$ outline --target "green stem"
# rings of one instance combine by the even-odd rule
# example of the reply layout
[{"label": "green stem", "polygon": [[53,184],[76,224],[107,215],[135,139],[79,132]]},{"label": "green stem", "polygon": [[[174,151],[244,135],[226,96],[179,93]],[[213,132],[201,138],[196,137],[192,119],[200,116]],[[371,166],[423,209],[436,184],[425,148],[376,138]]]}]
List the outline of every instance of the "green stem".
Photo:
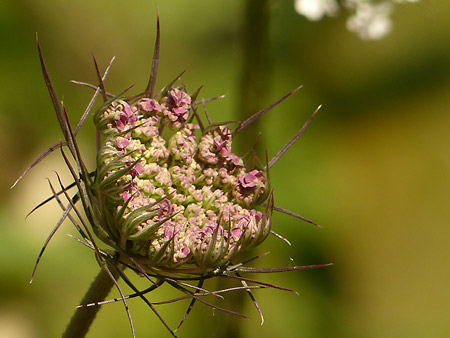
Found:
[{"label": "green stem", "polygon": [[[267,100],[269,89],[269,63],[270,49],[269,28],[272,0],[246,0],[245,11],[241,28],[242,32],[242,66],[239,90],[240,95],[237,119],[244,120],[267,106]],[[238,154],[245,154],[255,145],[255,141],[259,138],[255,151],[261,154],[260,150],[264,151],[264,143],[259,133],[262,124],[257,119],[243,131],[236,140],[236,149]],[[227,315],[217,316],[216,325],[215,336],[219,338],[231,337],[236,338],[243,337],[244,333],[242,329],[242,319]],[[237,312],[243,313],[244,307],[250,299],[244,292],[230,292],[225,299],[225,303],[220,304],[225,307]],[[230,281],[222,277],[218,282],[219,289],[224,289],[235,285]]]},{"label": "green stem", "polygon": [[[238,119],[243,120],[265,107],[269,89],[269,57],[270,53],[269,36],[269,25],[271,10],[271,6],[274,0],[247,0],[241,29],[242,31],[242,65],[239,92],[240,96],[237,110],[239,113]],[[257,139],[259,130],[261,130],[259,120],[256,120],[244,130],[246,131],[236,139],[238,152],[244,153],[247,152]],[[262,140],[260,139],[258,143],[259,147],[264,149]]]},{"label": "green stem", "polygon": [[[77,308],[66,329],[62,337],[65,338],[80,338],[85,337],[90,327],[93,322],[98,311],[100,310],[101,306],[93,306],[87,307]],[[102,268],[90,286],[80,304],[88,304],[103,301],[107,296],[114,285],[115,285],[109,274]],[[115,269],[111,269],[112,274],[116,280],[119,278],[119,274]]]}]

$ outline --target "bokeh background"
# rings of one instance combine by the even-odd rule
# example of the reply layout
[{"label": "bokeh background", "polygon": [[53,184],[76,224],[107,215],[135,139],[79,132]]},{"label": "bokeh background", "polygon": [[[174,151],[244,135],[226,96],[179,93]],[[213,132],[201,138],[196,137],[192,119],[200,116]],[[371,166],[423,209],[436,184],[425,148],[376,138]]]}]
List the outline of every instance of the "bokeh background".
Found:
[{"label": "bokeh background", "polygon": [[[259,125],[269,158],[295,133],[320,103],[323,107],[299,142],[272,168],[271,176],[276,196],[276,204],[302,214],[324,226],[323,230],[284,215],[274,215],[274,230],[291,240],[292,246],[272,237],[254,252],[272,252],[254,264],[260,266],[285,266],[334,262],[334,266],[324,269],[257,276],[261,279],[300,291],[298,295],[272,290],[259,290],[255,293],[266,318],[262,327],[249,299],[243,311],[250,319],[233,318],[199,305],[178,333],[180,337],[223,337],[224,326],[241,326],[242,337],[450,337],[450,160],[448,146],[450,137],[450,1],[430,0],[395,7],[393,33],[378,42],[363,41],[345,29],[345,15],[312,23],[295,13],[292,0],[270,2],[269,31],[261,106],[267,105],[301,84],[302,89],[262,118]],[[61,213],[56,204],[47,205],[26,219],[25,215],[50,193],[46,177],[56,183],[55,170],[69,183],[69,179],[59,154],[52,154],[12,190],[8,189],[28,164],[61,136],[40,71],[35,41],[37,31],[50,75],[75,124],[93,94],[89,89],[71,84],[69,80],[96,81],[91,52],[95,54],[103,70],[112,56],[117,57],[106,83],[108,91],[117,93],[134,83],[136,93],[147,85],[155,34],[156,6],[161,16],[161,54],[158,88],[186,69],[183,80],[192,91],[204,84],[204,98],[227,94],[226,99],[208,104],[208,111],[216,121],[237,118],[244,93],[241,89],[245,49],[241,38],[248,19],[245,13],[246,0],[189,1],[52,1],[4,0],[0,2],[0,140],[2,160],[0,180],[0,337],[14,338],[58,337],[98,269],[92,252],[66,235],[74,232],[70,224],[65,224],[49,245],[32,284],[28,284],[37,253]],[[131,337],[123,306],[120,302],[103,307],[88,337]],[[129,301],[138,337],[170,336],[156,318],[139,300]],[[94,131],[89,120],[78,138],[89,164],[94,164]],[[181,303],[158,307],[170,324],[175,327],[189,304]],[[165,288],[150,298],[161,301],[177,294]]]}]

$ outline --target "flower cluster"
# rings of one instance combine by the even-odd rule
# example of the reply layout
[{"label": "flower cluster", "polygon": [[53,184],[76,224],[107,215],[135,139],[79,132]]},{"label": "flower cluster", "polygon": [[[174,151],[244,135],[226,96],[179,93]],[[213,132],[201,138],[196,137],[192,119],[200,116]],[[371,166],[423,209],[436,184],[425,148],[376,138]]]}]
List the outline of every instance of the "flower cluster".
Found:
[{"label": "flower cluster", "polygon": [[200,272],[205,272],[228,262],[243,250],[261,243],[270,232],[271,209],[267,208],[261,212],[255,208],[266,200],[269,192],[267,180],[263,171],[256,169],[247,169],[242,159],[232,152],[232,133],[226,125],[211,126],[202,131],[199,125],[190,121],[192,100],[188,94],[178,88],[171,88],[160,100],[143,97],[131,100],[116,100],[95,115],[96,128],[104,135],[104,141],[97,158],[97,186],[103,210],[99,211],[97,217],[105,231],[131,255],[138,258],[141,265],[149,271],[181,269]]},{"label": "flower cluster", "polygon": [[[114,58],[102,77],[94,57],[99,87],[83,82],[75,82],[95,89],[95,93],[76,128],[72,129],[64,105],[59,101],[46,68],[39,44],[38,49],[42,71],[64,139],[52,146],[27,168],[14,185],[33,167],[54,150],[59,149],[74,181],[65,188],[58,175],[59,191],[49,182],[53,196],[40,203],[33,211],[51,200],[56,200],[64,212],[47,239],[37,259],[32,276],[48,243],[65,219],[70,219],[81,237],[79,241],[94,251],[101,270],[65,330],[64,337],[81,337],[85,335],[100,306],[112,301],[102,301],[114,284],[120,293],[120,299],[124,304],[134,338],[134,327],[126,299],[139,297],[149,306],[174,338],[175,334],[145,295],[166,283],[185,294],[168,302],[192,298],[189,306],[178,327],[182,324],[197,301],[217,310],[236,315],[242,315],[201,299],[205,296],[244,289],[250,296],[263,322],[263,315],[251,290],[255,288],[274,288],[286,291],[291,290],[243,276],[248,273],[274,273],[323,267],[330,264],[295,266],[272,268],[256,268],[245,265],[262,255],[246,260],[235,257],[245,250],[261,243],[270,233],[289,243],[285,238],[271,230],[272,210],[279,211],[317,226],[314,222],[292,212],[274,205],[273,194],[269,186],[268,171],[303,133],[319,109],[320,105],[300,130],[263,167],[256,168],[244,163],[243,159],[232,151],[233,136],[240,132],[259,117],[297,91],[300,86],[265,108],[242,121],[232,131],[228,126],[233,123],[212,123],[207,115],[209,125],[205,127],[197,113],[195,99],[200,89],[191,96],[186,91],[172,86],[175,80],[154,96],[160,44],[159,23],[157,19],[157,33],[150,77],[145,91],[137,96],[126,98],[108,93],[103,82]],[[94,114],[97,137],[97,164],[95,170],[89,171],[83,160],[76,136],[100,93],[104,103]],[[202,287],[204,280],[218,276],[240,281],[241,286],[211,292]],[[151,286],[140,291],[123,271],[128,268],[150,281]],[[119,277],[135,292],[126,296],[118,282]],[[97,239],[103,241],[111,250],[99,247]],[[78,191],[71,197],[67,191],[75,187]],[[77,202],[83,206],[84,216],[78,207]],[[69,202],[64,207],[62,197]]]}]

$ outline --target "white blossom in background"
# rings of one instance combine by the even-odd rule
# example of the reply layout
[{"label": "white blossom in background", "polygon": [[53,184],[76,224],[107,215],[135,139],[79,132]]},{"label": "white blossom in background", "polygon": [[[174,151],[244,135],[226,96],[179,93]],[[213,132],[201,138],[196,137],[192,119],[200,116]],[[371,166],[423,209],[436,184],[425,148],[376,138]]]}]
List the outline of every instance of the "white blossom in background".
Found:
[{"label": "white blossom in background", "polygon": [[295,0],[294,5],[296,12],[304,16],[311,21],[317,21],[321,19],[325,16],[331,17],[336,15],[340,9],[339,5],[351,13],[346,24],[348,30],[357,34],[361,38],[367,40],[377,40],[382,38],[388,34],[392,29],[392,24],[391,15],[393,11],[393,3],[414,3],[420,0],[386,0],[382,1],[364,0],[343,0],[339,2],[336,0]]},{"label": "white blossom in background", "polygon": [[392,11],[392,3],[388,2],[385,2],[378,4],[363,3],[355,7],[355,14],[351,15],[346,22],[346,26],[349,31],[356,33],[363,39],[368,40],[377,40],[382,38],[390,32],[392,28],[392,22],[390,18]]},{"label": "white blossom in background", "polygon": [[339,10],[339,7],[335,0],[296,0],[295,3],[295,9],[298,13],[303,15],[312,21],[317,21],[321,19],[326,15],[328,16],[332,16],[336,15]]}]

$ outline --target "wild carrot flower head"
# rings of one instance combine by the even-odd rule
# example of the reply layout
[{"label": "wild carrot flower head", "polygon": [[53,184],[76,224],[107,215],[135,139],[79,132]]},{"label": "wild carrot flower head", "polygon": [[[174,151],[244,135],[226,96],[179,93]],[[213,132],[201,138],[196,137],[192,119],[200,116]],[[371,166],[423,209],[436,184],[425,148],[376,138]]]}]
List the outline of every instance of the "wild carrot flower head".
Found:
[{"label": "wild carrot flower head", "polygon": [[247,169],[242,159],[232,152],[232,131],[225,125],[212,126],[201,131],[200,125],[188,121],[193,117],[191,95],[178,88],[170,88],[161,97],[152,99],[141,97],[130,100],[114,100],[106,108],[95,113],[95,124],[105,139],[97,156],[97,177],[93,187],[99,199],[96,203],[102,206],[95,217],[106,233],[149,272],[155,271],[176,270],[203,273],[227,263],[244,250],[262,242],[270,232],[272,207],[256,209],[269,197],[269,187],[265,172],[255,168]]},{"label": "wild carrot flower head", "polygon": [[[251,261],[241,262],[237,256],[244,251],[261,243],[270,234],[283,238],[271,230],[273,209],[317,225],[303,217],[274,205],[273,193],[269,183],[269,169],[302,134],[319,108],[292,139],[266,164],[250,165],[234,152],[232,146],[234,136],[255,120],[295,92],[298,88],[247,119],[239,122],[213,123],[205,110],[208,125],[204,125],[196,109],[203,101],[195,101],[200,89],[190,94],[183,84],[179,87],[173,85],[179,77],[154,95],[159,53],[159,20],[155,50],[149,82],[144,92],[136,96],[112,95],[107,92],[103,83],[111,63],[102,77],[94,58],[99,86],[76,82],[97,90],[76,128],[72,129],[63,104],[59,102],[47,72],[39,45],[39,54],[44,78],[65,140],[52,146],[29,167],[16,182],[30,169],[55,149],[59,149],[75,182],[65,187],[57,177],[61,188],[58,192],[49,181],[53,195],[36,208],[54,198],[63,210],[62,216],[49,236],[38,258],[35,268],[50,239],[65,219],[69,218],[81,237],[80,241],[95,252],[95,257],[103,272],[118,289],[127,312],[134,336],[134,329],[125,299],[135,297],[142,298],[174,337],[174,333],[144,294],[166,283],[181,291],[191,302],[181,324],[197,301],[222,311],[243,316],[203,300],[202,297],[237,290],[245,290],[250,296],[262,319],[262,314],[251,292],[253,288],[274,288],[293,291],[245,277],[243,273],[266,273],[290,271],[325,266],[315,265],[274,268],[253,268],[245,265]],[[76,141],[76,135],[89,114],[96,99],[101,93],[104,104],[93,114],[97,133],[97,163],[93,172],[87,169]],[[235,288],[210,292],[202,288],[204,280],[216,276],[238,280],[242,285]],[[123,272],[125,266],[149,280],[151,286],[145,290],[138,290]],[[121,276],[134,293],[126,296],[116,281]],[[99,239],[113,250],[102,249],[98,244]],[[71,198],[67,192],[74,186],[78,189]],[[80,212],[77,203],[82,203],[85,215]],[[94,294],[95,303],[80,306],[100,305]],[[62,197],[68,200],[68,206],[63,206]],[[197,280],[196,286],[185,282]],[[70,151],[71,162],[64,149]]]}]

